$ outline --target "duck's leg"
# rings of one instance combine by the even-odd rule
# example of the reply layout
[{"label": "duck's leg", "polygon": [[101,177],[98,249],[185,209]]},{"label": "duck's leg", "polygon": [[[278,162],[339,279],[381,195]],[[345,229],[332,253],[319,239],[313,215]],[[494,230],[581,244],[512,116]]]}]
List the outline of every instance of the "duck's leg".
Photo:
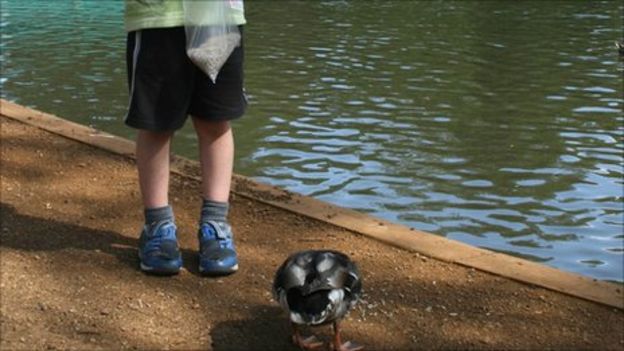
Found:
[{"label": "duck's leg", "polygon": [[299,326],[295,323],[290,322],[293,329],[293,335],[292,337],[293,343],[303,350],[314,350],[319,348],[323,346],[323,342],[322,342],[314,335],[306,337],[301,336],[299,330]]},{"label": "duck's leg", "polygon": [[363,350],[363,346],[354,343],[349,341],[342,343],[340,333],[340,326],[338,320],[333,323],[334,338],[333,343],[333,351],[356,351]]}]

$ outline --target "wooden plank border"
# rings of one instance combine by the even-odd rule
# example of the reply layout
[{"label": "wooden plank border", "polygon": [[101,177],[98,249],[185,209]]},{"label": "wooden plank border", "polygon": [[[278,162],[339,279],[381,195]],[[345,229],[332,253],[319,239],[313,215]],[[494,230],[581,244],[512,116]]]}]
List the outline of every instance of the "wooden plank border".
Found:
[{"label": "wooden plank border", "polygon": [[[238,195],[321,221],[358,233],[393,246],[428,256],[440,260],[476,269],[520,282],[537,286],[620,309],[624,309],[624,286],[594,279],[560,270],[519,258],[482,249],[439,236],[421,231],[327,203],[310,197],[300,195],[235,174],[233,178],[232,192]],[[39,111],[4,100],[0,98],[0,114],[7,117],[68,138],[134,159],[134,142]],[[174,155],[172,162],[172,172],[188,178],[199,179],[199,162]]]}]

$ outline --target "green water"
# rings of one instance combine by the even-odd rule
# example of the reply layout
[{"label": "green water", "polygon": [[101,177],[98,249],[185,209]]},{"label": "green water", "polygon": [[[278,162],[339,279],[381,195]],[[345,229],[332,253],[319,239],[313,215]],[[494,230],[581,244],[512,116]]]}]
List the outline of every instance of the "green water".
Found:
[{"label": "green water", "polygon": [[[236,172],[304,194],[478,246],[504,252],[601,279],[624,281],[623,137],[624,127],[622,75],[624,67],[613,42],[622,38],[623,6],[616,1],[388,1],[247,1],[246,87],[251,103],[246,117],[235,123],[237,143]],[[2,97],[132,139],[133,132],[122,125],[127,103],[125,68],[125,35],[122,25],[122,1],[47,1],[1,0]],[[196,141],[189,124],[176,135],[175,152],[195,158]]]}]

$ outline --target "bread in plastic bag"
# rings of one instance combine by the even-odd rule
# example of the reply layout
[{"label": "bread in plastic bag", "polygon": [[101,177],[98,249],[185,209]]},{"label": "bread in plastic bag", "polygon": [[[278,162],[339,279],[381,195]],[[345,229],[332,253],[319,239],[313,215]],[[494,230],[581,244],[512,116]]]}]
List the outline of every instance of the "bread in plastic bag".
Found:
[{"label": "bread in plastic bag", "polygon": [[241,35],[238,26],[234,21],[233,11],[242,11],[242,0],[183,0],[185,19],[186,43],[187,54],[193,63],[209,76],[212,81],[216,82],[218,73],[231,54],[234,49],[240,45]]}]

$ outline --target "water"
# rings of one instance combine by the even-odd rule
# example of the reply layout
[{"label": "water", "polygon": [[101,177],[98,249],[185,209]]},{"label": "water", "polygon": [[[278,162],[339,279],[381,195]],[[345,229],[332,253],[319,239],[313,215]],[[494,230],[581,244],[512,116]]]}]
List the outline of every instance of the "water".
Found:
[{"label": "water", "polygon": [[[624,282],[623,134],[624,127],[622,75],[624,68],[613,43],[622,36],[623,7],[619,2],[375,1],[249,1],[246,6],[249,23],[246,30],[246,85],[251,104],[246,117],[234,123],[237,140],[236,171],[261,181],[447,237],[601,279]],[[132,139],[134,132],[123,126],[127,95],[121,1],[49,1],[1,0],[2,97]],[[175,152],[196,159],[196,141],[189,124],[176,135]]]}]

